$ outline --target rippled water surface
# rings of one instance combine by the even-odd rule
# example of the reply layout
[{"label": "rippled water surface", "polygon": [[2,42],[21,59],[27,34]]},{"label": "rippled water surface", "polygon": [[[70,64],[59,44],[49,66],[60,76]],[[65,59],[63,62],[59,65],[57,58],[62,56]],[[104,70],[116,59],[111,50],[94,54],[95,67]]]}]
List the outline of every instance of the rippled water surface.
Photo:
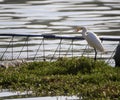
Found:
[{"label": "rippled water surface", "polygon": [[[73,36],[80,36],[80,34],[74,32],[74,27],[77,26],[86,26],[90,31],[94,31],[97,34],[104,37],[104,36],[111,37],[120,37],[120,0],[0,0],[0,34],[5,33],[5,34],[9,33],[14,34],[49,34]],[[108,50],[114,49],[114,42],[107,42],[104,44],[111,44],[104,47]],[[5,38],[0,38],[0,41],[2,41],[0,45],[7,43],[9,40]],[[31,39],[31,50],[35,47],[34,43],[35,41]],[[55,42],[57,45],[58,41],[56,40],[52,41],[49,41],[49,43]],[[20,49],[18,45],[15,49],[17,50]],[[22,39],[19,39],[19,42],[22,42]],[[4,49],[1,49],[0,51],[4,51]],[[52,47],[48,46],[49,47],[48,49]],[[67,42],[66,45],[67,47]],[[54,45],[53,48],[54,50]]]},{"label": "rippled water surface", "polygon": [[[72,35],[68,33],[73,31],[73,27],[78,25],[83,25],[88,27],[90,31],[93,31],[99,34],[106,35],[118,35],[119,37],[120,27],[120,1],[118,0],[4,0],[0,0],[0,33],[9,33],[36,34],[46,33],[59,34],[63,34]],[[75,35],[78,33],[74,34]]]}]

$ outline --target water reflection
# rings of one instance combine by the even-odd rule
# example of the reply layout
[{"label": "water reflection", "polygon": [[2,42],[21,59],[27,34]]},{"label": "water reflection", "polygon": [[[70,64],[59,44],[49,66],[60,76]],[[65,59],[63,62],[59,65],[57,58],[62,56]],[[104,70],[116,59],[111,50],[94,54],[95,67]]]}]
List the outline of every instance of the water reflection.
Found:
[{"label": "water reflection", "polygon": [[[108,37],[113,36],[117,37],[120,36],[120,20],[119,15],[120,17],[120,12],[119,1],[117,0],[109,0],[109,3],[108,0],[58,0],[21,0],[5,0],[3,1],[1,0],[0,7],[0,34],[2,33],[31,34],[42,34],[47,33],[56,34],[64,36],[66,35],[69,36],[80,36],[80,34],[76,33],[73,32],[73,27],[78,25],[82,25],[87,26],[90,31],[93,31],[102,36],[106,36]],[[39,41],[37,41],[33,39],[33,43],[37,43]],[[1,39],[1,41],[5,41],[2,38]],[[30,46],[33,46],[30,48],[34,47],[34,44]],[[112,46],[111,46],[111,48],[116,48]]]},{"label": "water reflection", "polygon": [[90,31],[93,31],[102,36],[120,36],[120,20],[119,15],[120,17],[120,12],[119,1],[117,0],[109,0],[109,3],[108,0],[58,0],[21,0],[5,0],[3,1],[1,0],[0,7],[0,33],[14,33],[19,34],[17,33],[24,34],[42,34],[47,33],[64,35],[75,36],[79,36],[79,34],[78,33],[74,33],[73,27],[78,25],[82,25],[87,26]]},{"label": "water reflection", "polygon": [[[108,3],[107,0],[79,0],[58,0],[60,1],[54,0],[41,0],[37,1],[29,0],[4,0],[0,5],[0,33],[25,33],[31,34],[44,33],[52,33],[56,34],[60,31],[67,32],[72,31],[70,28],[77,25],[84,25],[88,27],[93,31],[97,32],[98,34],[102,33],[106,34],[106,32],[112,33],[114,32],[118,33],[120,31],[119,24],[120,21],[119,16],[120,15],[119,10],[119,1],[115,1],[111,0]],[[32,27],[27,27],[30,26]],[[115,35],[117,34],[112,34]]]}]

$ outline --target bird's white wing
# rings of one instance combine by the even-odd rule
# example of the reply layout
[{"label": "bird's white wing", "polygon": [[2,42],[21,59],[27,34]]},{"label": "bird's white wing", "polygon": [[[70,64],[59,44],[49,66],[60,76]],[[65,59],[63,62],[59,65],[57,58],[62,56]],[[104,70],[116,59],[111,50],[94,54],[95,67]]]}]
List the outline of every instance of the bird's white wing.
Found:
[{"label": "bird's white wing", "polygon": [[89,45],[94,48],[102,52],[104,51],[103,44],[102,46],[101,42],[99,38],[95,33],[91,32],[87,32],[86,39]]}]

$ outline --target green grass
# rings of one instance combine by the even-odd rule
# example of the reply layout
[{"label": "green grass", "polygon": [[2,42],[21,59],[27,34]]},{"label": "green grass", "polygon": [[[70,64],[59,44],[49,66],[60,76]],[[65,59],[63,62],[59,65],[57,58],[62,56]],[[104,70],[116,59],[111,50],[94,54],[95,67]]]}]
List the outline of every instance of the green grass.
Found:
[{"label": "green grass", "polygon": [[56,61],[52,62],[33,62],[26,64],[23,65],[19,67],[13,68],[11,67],[7,69],[0,68],[0,88],[3,89],[9,89],[12,91],[33,91],[33,96],[47,96],[66,95],[74,95],[81,96],[86,100],[90,99],[94,100],[95,99],[106,100],[112,99],[112,100],[116,99],[116,100],[120,99],[120,68],[118,67],[112,67],[107,64],[103,61],[98,61],[94,62],[94,60],[89,58],[82,57],[80,58],[61,58]]}]

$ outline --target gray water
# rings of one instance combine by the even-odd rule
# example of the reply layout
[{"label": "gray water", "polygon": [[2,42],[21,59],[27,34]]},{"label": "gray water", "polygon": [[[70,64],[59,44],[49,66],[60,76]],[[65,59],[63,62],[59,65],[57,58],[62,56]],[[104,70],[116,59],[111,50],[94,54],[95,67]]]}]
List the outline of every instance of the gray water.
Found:
[{"label": "gray water", "polygon": [[[120,37],[120,1],[118,0],[0,0],[0,34],[4,33],[5,34],[9,33],[12,34],[53,34],[63,36],[80,36],[80,34],[74,32],[74,27],[77,26],[85,26],[87,27],[89,31],[93,31],[94,32],[100,36],[104,37]],[[54,52],[56,47],[59,42],[59,40],[53,41],[49,40],[51,41],[46,41],[46,49],[46,54],[47,56],[52,55],[51,52]],[[30,56],[34,55],[34,51],[37,51],[39,41],[35,39],[30,39],[30,43],[29,50],[30,51],[29,56]],[[105,42],[103,43],[106,51],[109,52],[113,51],[116,47],[118,42],[114,42],[110,41],[112,42]],[[0,43],[2,47],[2,49],[0,49],[2,56],[2,54],[7,46],[9,41],[10,37],[5,37],[0,39]],[[16,41],[15,39],[16,49],[14,45],[14,56],[18,56],[17,52],[21,52],[19,50],[23,47],[18,44],[24,41],[22,40],[24,39],[17,39]],[[87,43],[85,41],[81,42],[84,44],[80,47],[75,47],[80,43],[79,41],[78,41],[73,49],[77,51],[75,56],[81,54],[79,54],[80,50],[78,49],[82,48],[81,49],[83,53],[85,47],[83,45]],[[64,51],[69,47],[67,46],[71,43],[70,42],[69,40],[63,47],[67,47],[62,50]],[[8,53],[12,52],[8,50],[7,58],[12,56]],[[108,54],[104,56],[107,56],[112,54]],[[54,43],[53,47],[52,45],[51,44]],[[49,49],[52,47],[52,50]],[[25,55],[24,53],[22,57]],[[25,49],[24,52],[26,52]]]},{"label": "gray water", "polygon": [[[0,0],[0,34],[5,33],[5,34],[9,33],[14,34],[53,34],[63,36],[80,36],[80,34],[78,33],[74,33],[74,27],[77,26],[86,26],[89,30],[94,32],[100,36],[103,37],[120,37],[120,0]],[[104,42],[105,49],[108,51],[113,51],[116,47],[117,43],[112,41],[110,42]],[[7,38],[0,38],[0,45],[6,44],[9,41],[7,36]],[[35,48],[34,43],[37,42],[35,43],[39,42],[37,40],[31,39],[31,43],[33,43],[33,45],[31,45],[31,50],[35,51],[32,49]],[[53,41],[48,41],[51,43],[58,43],[58,39]],[[16,51],[21,48],[19,48],[18,45],[15,49]],[[19,42],[22,42],[22,39],[19,39]],[[4,51],[3,47],[0,51]],[[77,41],[76,44],[79,44],[79,41]],[[49,46],[48,44],[48,49],[52,47]],[[53,49],[56,48],[53,45]],[[85,41],[83,41],[84,45]],[[67,46],[67,42],[66,45],[64,46]],[[78,53],[75,54],[78,55]],[[68,43],[69,45],[69,40]],[[80,48],[75,48],[78,49]],[[50,50],[49,53],[51,52]]]},{"label": "gray water", "polygon": [[26,34],[37,34],[50,33],[54,34],[71,35],[79,35],[78,33],[74,34],[69,34],[69,32],[73,32],[73,27],[75,26],[79,26],[83,25],[89,28],[90,31],[93,31],[97,33],[97,34],[104,35],[120,36],[120,1],[118,0],[4,0],[0,0],[0,33],[14,33],[19,34],[17,33]]}]

